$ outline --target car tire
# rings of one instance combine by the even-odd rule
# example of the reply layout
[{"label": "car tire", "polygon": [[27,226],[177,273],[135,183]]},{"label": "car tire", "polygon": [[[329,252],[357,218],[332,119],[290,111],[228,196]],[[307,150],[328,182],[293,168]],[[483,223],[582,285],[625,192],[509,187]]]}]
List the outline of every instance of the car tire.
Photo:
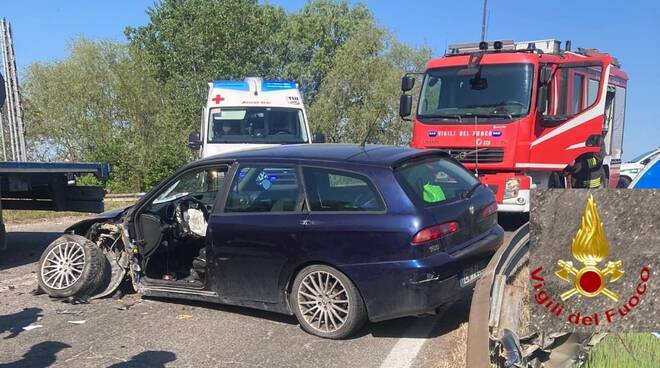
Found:
[{"label": "car tire", "polygon": [[367,320],[367,313],[362,297],[354,284],[346,275],[331,267],[324,265],[311,265],[301,270],[297,275],[292,286],[290,299],[291,307],[301,326],[306,332],[323,338],[334,339],[343,339],[355,333],[363,327]]},{"label": "car tire", "polygon": [[88,239],[78,235],[65,234],[58,238],[45,249],[39,261],[37,273],[38,283],[42,290],[52,297],[62,298],[73,297],[86,298],[92,296],[101,286],[109,271],[107,259],[100,248]]},{"label": "car tire", "polygon": [[620,176],[617,184],[617,188],[628,188],[632,180],[631,178],[624,176]]}]

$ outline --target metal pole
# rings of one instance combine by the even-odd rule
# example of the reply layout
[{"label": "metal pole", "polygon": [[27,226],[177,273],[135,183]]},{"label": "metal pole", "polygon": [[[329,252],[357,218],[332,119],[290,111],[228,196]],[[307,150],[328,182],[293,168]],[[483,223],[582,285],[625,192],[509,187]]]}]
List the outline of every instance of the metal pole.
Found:
[{"label": "metal pole", "polygon": [[7,97],[6,102],[7,120],[8,120],[10,148],[12,161],[16,161],[16,150],[14,134],[14,129],[13,98],[13,93],[11,92],[7,52],[6,25],[6,21],[4,17],[0,23],[0,41],[2,41],[2,53],[3,65],[7,79],[5,82],[5,88]]},{"label": "metal pole", "polygon": [[2,117],[3,108],[0,105],[0,135],[1,143],[2,147],[3,161],[7,161],[7,156],[5,144],[4,125],[4,123]]},{"label": "metal pole", "polygon": [[14,101],[16,131],[17,141],[17,146],[19,154],[19,161],[27,161],[26,149],[22,115],[23,115],[21,99],[19,88],[18,76],[12,36],[11,26],[5,19],[5,24],[7,36],[7,52],[9,56],[9,65],[11,69],[11,74],[10,79],[13,85],[12,88],[14,95],[13,103]]},{"label": "metal pole", "polygon": [[487,0],[484,0],[483,7],[482,23],[481,36],[481,41],[485,41],[486,33],[487,12]]}]

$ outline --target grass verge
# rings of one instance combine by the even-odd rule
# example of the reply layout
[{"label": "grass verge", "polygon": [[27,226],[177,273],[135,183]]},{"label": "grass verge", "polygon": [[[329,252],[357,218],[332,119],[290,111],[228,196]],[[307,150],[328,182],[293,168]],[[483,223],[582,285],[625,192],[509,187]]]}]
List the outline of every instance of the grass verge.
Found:
[{"label": "grass verge", "polygon": [[[3,210],[3,221],[6,223],[23,223],[36,222],[71,217],[86,217],[95,215],[91,213],[71,212],[40,211],[42,210]],[[105,210],[107,211],[132,205],[135,202],[113,201],[107,201],[105,204]]]},{"label": "grass verge", "polygon": [[649,333],[620,333],[616,334],[612,333],[607,335],[594,349],[589,356],[584,368],[657,368],[660,361],[660,340]]},{"label": "grass verge", "polygon": [[459,327],[455,332],[454,343],[455,349],[451,351],[451,353],[445,356],[443,360],[435,368],[460,368],[465,367],[467,354],[467,339],[468,323],[462,323]]}]

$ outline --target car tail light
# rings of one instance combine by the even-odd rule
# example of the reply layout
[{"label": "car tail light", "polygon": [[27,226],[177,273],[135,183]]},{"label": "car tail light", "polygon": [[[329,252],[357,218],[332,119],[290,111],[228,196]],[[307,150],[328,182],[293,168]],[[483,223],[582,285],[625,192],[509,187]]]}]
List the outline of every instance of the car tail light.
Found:
[{"label": "car tail light", "polygon": [[459,227],[457,222],[449,222],[443,224],[432,226],[421,230],[412,238],[411,243],[415,245],[424,243],[433,240],[441,238],[453,233],[457,232]]},{"label": "car tail light", "polygon": [[487,206],[482,210],[481,215],[482,218],[485,218],[497,212],[498,207],[496,202],[493,202]]}]

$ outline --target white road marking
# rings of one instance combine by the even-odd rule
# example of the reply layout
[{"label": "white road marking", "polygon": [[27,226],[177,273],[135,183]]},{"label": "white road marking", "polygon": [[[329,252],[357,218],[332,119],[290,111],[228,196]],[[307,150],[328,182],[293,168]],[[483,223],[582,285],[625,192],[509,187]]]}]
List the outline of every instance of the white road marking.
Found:
[{"label": "white road marking", "polygon": [[380,368],[408,368],[412,366],[416,357],[424,344],[428,341],[428,337],[433,329],[439,321],[442,314],[427,318],[421,318],[415,321],[404,333],[404,337],[399,339],[381,365]]}]

